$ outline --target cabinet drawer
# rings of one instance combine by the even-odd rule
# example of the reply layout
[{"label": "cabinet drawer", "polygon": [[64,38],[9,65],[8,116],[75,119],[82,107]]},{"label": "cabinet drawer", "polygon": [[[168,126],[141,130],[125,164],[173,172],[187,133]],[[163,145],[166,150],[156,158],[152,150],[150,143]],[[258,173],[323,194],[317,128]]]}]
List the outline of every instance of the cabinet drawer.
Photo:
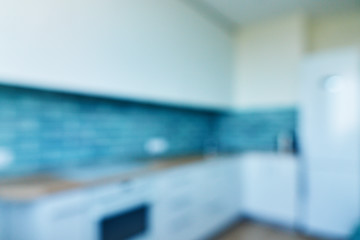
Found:
[{"label": "cabinet drawer", "polygon": [[191,169],[185,168],[187,169],[182,169],[169,172],[164,174],[160,176],[159,180],[162,187],[172,189],[174,189],[186,187],[190,187],[194,181],[195,174],[194,173]]},{"label": "cabinet drawer", "polygon": [[196,228],[196,219],[197,221],[195,214],[191,212],[185,212],[182,214],[180,214],[172,218],[162,222],[160,237],[161,240],[182,240],[186,239],[187,240],[194,239],[195,232]]},{"label": "cabinet drawer", "polygon": [[49,197],[45,198],[40,201],[36,203],[37,209],[41,210],[45,215],[50,214],[55,217],[54,210],[61,215],[68,213],[72,211],[83,211],[84,209],[89,207],[89,202],[87,201],[86,194],[82,191],[76,191],[72,192],[68,192],[60,194],[53,195]]},{"label": "cabinet drawer", "polygon": [[176,198],[181,195],[193,195],[196,190],[195,184],[196,182],[196,178],[194,178],[192,174],[164,174],[158,178],[156,186],[155,197],[158,201],[165,201],[169,199]]},{"label": "cabinet drawer", "polygon": [[180,195],[174,197],[163,200],[158,202],[158,208],[157,206],[158,211],[159,211],[167,215],[173,215],[184,212],[188,211],[192,211],[196,205],[196,204],[195,200],[193,196],[185,195]]},{"label": "cabinet drawer", "polygon": [[147,184],[142,181],[133,180],[135,181],[125,181],[112,184],[104,186],[101,186],[88,190],[88,193],[93,203],[104,202],[119,201],[123,199],[128,199],[129,197],[134,198],[148,198],[151,194],[151,184]]}]

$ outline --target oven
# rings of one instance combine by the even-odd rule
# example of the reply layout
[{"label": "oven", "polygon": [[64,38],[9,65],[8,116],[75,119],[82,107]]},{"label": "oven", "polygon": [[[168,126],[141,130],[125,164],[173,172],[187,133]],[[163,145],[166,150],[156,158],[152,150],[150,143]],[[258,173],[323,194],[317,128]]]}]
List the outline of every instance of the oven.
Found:
[{"label": "oven", "polygon": [[98,189],[92,198],[93,198],[95,202],[91,217],[92,232],[90,240],[151,240],[153,235],[152,218],[153,202],[151,196],[150,185],[145,181],[134,180],[111,185],[101,189]]}]

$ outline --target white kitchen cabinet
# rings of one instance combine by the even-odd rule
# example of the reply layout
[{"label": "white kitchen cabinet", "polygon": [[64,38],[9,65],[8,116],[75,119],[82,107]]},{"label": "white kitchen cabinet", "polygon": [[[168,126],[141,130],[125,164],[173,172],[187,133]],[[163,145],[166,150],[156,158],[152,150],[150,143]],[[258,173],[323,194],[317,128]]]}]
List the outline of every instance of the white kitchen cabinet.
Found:
[{"label": "white kitchen cabinet", "polygon": [[206,177],[203,179],[205,184],[204,184],[203,188],[205,192],[203,195],[203,200],[200,207],[202,210],[202,218],[209,223],[206,227],[207,228],[205,232],[211,232],[211,228],[214,231],[220,231],[227,224],[231,221],[240,216],[240,212],[238,208],[238,204],[240,200],[240,190],[238,178],[239,176],[238,161],[237,159],[221,158],[214,162],[210,163],[207,170]]},{"label": "white kitchen cabinet", "polygon": [[31,215],[29,215],[29,222],[33,222],[34,234],[36,234],[33,239],[40,240],[46,240],[50,239],[55,240],[61,240],[65,239],[70,240],[88,239],[88,216],[90,207],[86,200],[87,195],[81,191],[76,191],[53,196],[46,198],[34,203],[31,209]]},{"label": "white kitchen cabinet", "polygon": [[195,10],[185,1],[151,0],[122,0],[118,1],[104,0],[87,1],[81,0],[68,0],[53,2],[42,0],[21,0],[16,2],[4,1],[0,10],[0,31],[2,35],[0,42],[0,81],[9,84],[61,90],[107,96],[181,104],[215,107],[229,106],[231,98],[232,64],[232,39],[230,34]]},{"label": "white kitchen cabinet", "polygon": [[164,240],[170,239],[174,240],[177,239],[181,240],[186,239],[207,239],[222,230],[240,216],[239,205],[239,188],[238,184],[239,168],[239,161],[236,159],[222,158],[217,158],[201,164],[195,164],[161,174],[158,179],[155,213],[155,226],[157,234],[155,239]]},{"label": "white kitchen cabinet", "polygon": [[243,156],[242,161],[242,198],[244,214],[249,217],[282,225],[293,228],[296,222],[298,201],[298,163],[296,157],[291,155],[271,153],[251,153]]},{"label": "white kitchen cabinet", "polygon": [[200,166],[196,165],[191,166],[187,166],[169,171],[164,173],[160,173],[156,178],[157,184],[155,190],[156,191],[155,198],[154,212],[155,216],[154,218],[155,222],[154,224],[156,235],[156,239],[163,240],[172,239],[176,240],[191,239],[195,239],[196,231],[198,224],[196,217],[196,206],[198,186],[198,176],[195,174]]},{"label": "white kitchen cabinet", "polygon": [[7,217],[6,210],[7,212],[6,205],[6,204],[0,201],[0,240],[6,240],[6,237],[7,233],[6,233],[8,226],[6,225],[7,223]]},{"label": "white kitchen cabinet", "polygon": [[44,238],[43,240],[49,239],[56,240],[64,240],[62,239],[72,240],[87,239],[88,228],[85,227],[88,222],[89,205],[86,202],[84,196],[75,196],[65,195],[55,200],[49,200],[45,203],[41,204],[39,208],[37,213],[43,222],[40,227],[42,228]]},{"label": "white kitchen cabinet", "polygon": [[5,237],[5,227],[6,229],[4,218],[5,220],[5,210],[4,203],[3,205],[0,201],[0,240],[3,240]]},{"label": "white kitchen cabinet", "polygon": [[7,212],[6,216],[7,226],[7,230],[5,238],[0,240],[61,240],[65,239],[70,240],[88,239],[87,235],[88,229],[86,229],[88,204],[87,206],[81,191],[77,192],[66,193],[28,202],[12,202],[7,203],[6,208]]},{"label": "white kitchen cabinet", "polygon": [[[65,192],[49,196],[32,201],[19,203],[13,202],[6,206],[9,218],[8,226],[9,232],[7,236],[1,236],[0,240],[100,240],[103,232],[102,224],[104,220],[115,218],[128,212],[146,206],[146,213],[142,216],[146,226],[137,236],[139,240],[196,240],[207,239],[225,228],[240,216],[239,206],[239,159],[228,157],[220,157],[208,161],[195,163],[154,174],[144,178],[139,178],[129,181],[114,183],[73,191]],[[0,214],[3,209],[0,204]]]},{"label": "white kitchen cabinet", "polygon": [[[7,213],[6,219],[7,225],[7,229],[4,240],[20,240],[24,239],[29,240],[37,240],[38,234],[36,227],[36,221],[33,214],[33,204],[25,203],[10,203],[6,205]],[[21,229],[21,231],[18,230]]]},{"label": "white kitchen cabinet", "polygon": [[87,239],[86,234],[87,236],[87,228],[84,227],[87,221],[87,217],[86,210],[81,208],[82,207],[77,206],[76,209],[70,207],[63,212],[59,212],[55,213],[49,220],[48,225],[46,237],[43,239],[61,240],[65,239],[74,240]]},{"label": "white kitchen cabinet", "polygon": [[[137,179],[130,181],[113,183],[86,189],[71,191],[53,195],[33,201],[20,203],[13,203],[9,204],[10,228],[8,238],[0,240],[81,240],[101,240],[102,232],[102,221],[111,217],[120,215],[140,206],[149,206],[151,210],[153,204],[152,197],[151,178]],[[140,232],[137,240],[152,240],[152,226],[153,221],[151,215],[144,220],[149,225],[142,234],[140,239]],[[23,231],[18,231],[19,227]]]}]

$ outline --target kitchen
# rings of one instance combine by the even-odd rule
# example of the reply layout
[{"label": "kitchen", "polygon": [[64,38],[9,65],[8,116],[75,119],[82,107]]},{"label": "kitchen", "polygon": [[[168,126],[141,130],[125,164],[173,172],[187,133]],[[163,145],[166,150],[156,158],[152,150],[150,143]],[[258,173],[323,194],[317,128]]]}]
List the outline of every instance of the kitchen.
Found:
[{"label": "kitchen", "polygon": [[358,104],[360,73],[360,2],[356,0],[336,0],[300,1],[272,0],[260,3],[247,0],[157,0],[83,1],[5,0],[0,9],[0,145],[0,240],[107,240],[134,239],[138,240],[273,239],[359,239],[360,209],[360,169]]}]

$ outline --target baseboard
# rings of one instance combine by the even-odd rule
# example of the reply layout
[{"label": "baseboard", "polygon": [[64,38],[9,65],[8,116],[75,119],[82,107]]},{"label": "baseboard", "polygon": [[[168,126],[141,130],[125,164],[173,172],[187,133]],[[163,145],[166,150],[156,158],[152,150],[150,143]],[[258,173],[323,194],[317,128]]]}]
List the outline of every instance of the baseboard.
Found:
[{"label": "baseboard", "polygon": [[225,223],[217,230],[216,230],[207,237],[198,240],[205,240],[203,239],[210,240],[217,239],[225,233],[238,226],[241,222],[245,221],[244,216],[242,215],[238,215],[236,216]]},{"label": "baseboard", "polygon": [[293,223],[288,223],[281,221],[275,221],[271,219],[256,216],[249,214],[246,214],[242,215],[242,221],[245,221],[258,223],[262,224],[285,231],[294,233],[307,237],[320,239],[327,240],[343,240],[348,238],[344,236],[343,236],[326,233],[326,232],[310,230],[305,228],[303,224],[298,224],[300,223],[296,221]]},{"label": "baseboard", "polygon": [[298,231],[298,227],[297,226],[296,221],[289,221],[275,220],[271,218],[264,217],[251,214],[247,213],[246,213],[244,214],[243,215],[243,219],[247,221],[255,222],[267,225],[273,227],[281,229],[285,231],[289,231],[296,232]]}]

